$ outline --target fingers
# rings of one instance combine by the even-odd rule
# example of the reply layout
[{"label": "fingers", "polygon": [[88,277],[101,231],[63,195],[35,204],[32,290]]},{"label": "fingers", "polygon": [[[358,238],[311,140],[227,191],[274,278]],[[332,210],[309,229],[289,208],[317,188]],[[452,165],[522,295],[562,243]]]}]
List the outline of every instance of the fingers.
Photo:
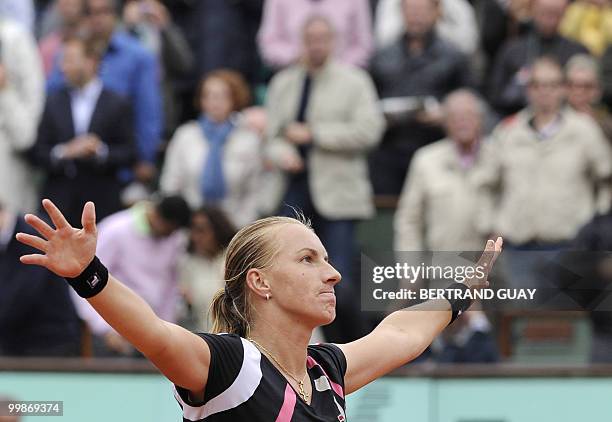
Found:
[{"label": "fingers", "polygon": [[503,238],[498,236],[495,242],[495,252],[492,260],[490,265],[493,265],[497,259],[501,252],[503,248]]},{"label": "fingers", "polygon": [[39,250],[43,252],[47,252],[47,242],[39,237],[32,235],[24,233],[18,233],[15,238],[20,242],[30,246]]},{"label": "fingers", "polygon": [[54,230],[50,226],[37,216],[30,214],[25,214],[25,221],[46,239],[49,239],[54,234]]},{"label": "fingers", "polygon": [[84,206],[81,220],[83,228],[86,232],[91,233],[95,233],[96,230],[95,221],[96,223],[95,206],[93,202],[89,201]]},{"label": "fingers", "polygon": [[46,267],[49,261],[48,257],[44,255],[38,254],[28,254],[30,255],[25,255],[20,257],[20,261],[24,264],[35,265]]},{"label": "fingers", "polygon": [[484,267],[488,273],[498,257],[502,250],[503,240],[500,236],[494,241],[489,239],[486,244],[485,249],[481,257],[478,262],[478,266]]},{"label": "fingers", "polygon": [[54,224],[57,229],[71,228],[70,224],[67,221],[63,215],[53,202],[48,199],[44,199],[42,202],[43,206],[47,212]]},{"label": "fingers", "polygon": [[486,244],[485,249],[478,262],[478,266],[482,266],[488,270],[488,269],[492,263],[494,257],[495,251],[495,242],[492,240],[488,240]]}]

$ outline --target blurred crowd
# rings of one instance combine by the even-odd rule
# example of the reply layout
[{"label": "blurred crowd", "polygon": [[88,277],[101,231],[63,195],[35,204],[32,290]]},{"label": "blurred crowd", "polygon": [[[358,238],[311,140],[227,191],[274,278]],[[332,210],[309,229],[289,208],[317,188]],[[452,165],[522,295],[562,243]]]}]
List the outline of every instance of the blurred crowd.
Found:
[{"label": "blurred crowd", "polygon": [[[17,258],[30,250],[13,239],[16,232],[29,230],[20,215],[40,212],[40,198],[51,198],[77,228],[85,201],[95,201],[99,227],[98,255],[113,274],[145,299],[160,317],[199,331],[209,330],[208,305],[223,282],[223,251],[236,231],[261,216],[304,213],[311,221],[344,281],[336,287],[338,318],[320,334],[330,342],[348,342],[369,332],[372,322],[360,312],[357,227],[374,218],[380,205],[396,207],[393,223],[395,250],[480,250],[489,236],[503,235],[507,250],[555,250],[577,245],[592,250],[612,250],[611,178],[612,167],[612,1],[597,0],[0,0],[0,355],[35,356],[139,356],[90,306],[44,269],[22,266]],[[498,361],[493,325],[480,310],[467,314],[431,346],[426,358],[447,362]],[[612,351],[612,320],[593,318],[594,335]]]}]

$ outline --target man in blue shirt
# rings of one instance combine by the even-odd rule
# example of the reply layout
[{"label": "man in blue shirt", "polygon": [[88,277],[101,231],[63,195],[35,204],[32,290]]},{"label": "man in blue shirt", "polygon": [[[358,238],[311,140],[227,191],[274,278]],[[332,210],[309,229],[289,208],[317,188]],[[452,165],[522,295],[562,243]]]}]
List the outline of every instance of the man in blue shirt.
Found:
[{"label": "man in blue shirt", "polygon": [[[160,68],[156,57],[150,53],[135,39],[117,28],[117,5],[115,0],[86,0],[87,24],[92,36],[107,46],[99,68],[99,75],[105,87],[122,95],[131,101],[133,107],[138,151],[138,162],[135,168],[135,177],[142,182],[149,182],[155,175],[154,161],[161,139],[163,116],[160,88]],[[59,59],[47,82],[47,91],[54,91],[65,85],[65,80],[58,65]]]}]

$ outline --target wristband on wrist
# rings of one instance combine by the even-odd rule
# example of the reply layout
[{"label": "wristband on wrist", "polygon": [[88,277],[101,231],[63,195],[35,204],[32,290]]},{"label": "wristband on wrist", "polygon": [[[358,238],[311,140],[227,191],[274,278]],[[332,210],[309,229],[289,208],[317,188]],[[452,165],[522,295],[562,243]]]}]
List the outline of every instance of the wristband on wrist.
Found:
[{"label": "wristband on wrist", "polygon": [[[473,299],[468,297],[464,298],[453,295],[449,295],[447,298],[451,306],[452,316],[449,325],[455,321],[463,312],[467,311],[473,302]],[[464,295],[466,291],[471,288],[465,284],[455,282],[445,289],[450,291],[457,290],[461,290],[461,295]]]},{"label": "wristband on wrist", "polygon": [[65,277],[65,279],[68,283],[76,292],[81,297],[86,298],[90,298],[98,294],[106,285],[108,281],[108,270],[100,261],[96,256],[92,261],[79,276],[72,278]]}]

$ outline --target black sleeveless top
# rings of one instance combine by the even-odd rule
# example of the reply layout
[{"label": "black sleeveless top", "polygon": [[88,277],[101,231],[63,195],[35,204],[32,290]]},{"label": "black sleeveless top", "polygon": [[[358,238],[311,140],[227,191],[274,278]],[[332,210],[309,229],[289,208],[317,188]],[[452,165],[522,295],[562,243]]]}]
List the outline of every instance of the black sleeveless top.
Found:
[{"label": "black sleeveless top", "polygon": [[344,378],[346,370],[346,361],[343,353],[336,345],[324,344],[308,346],[307,368],[312,385],[312,396],[310,405],[303,401],[279,370],[248,340],[232,334],[197,334],[207,342],[211,353],[211,360],[204,400],[200,403],[191,402],[186,390],[178,386],[174,386],[175,397],[182,409],[184,422],[189,421],[224,422],[229,421],[282,422],[322,421],[331,422],[345,421]]}]

